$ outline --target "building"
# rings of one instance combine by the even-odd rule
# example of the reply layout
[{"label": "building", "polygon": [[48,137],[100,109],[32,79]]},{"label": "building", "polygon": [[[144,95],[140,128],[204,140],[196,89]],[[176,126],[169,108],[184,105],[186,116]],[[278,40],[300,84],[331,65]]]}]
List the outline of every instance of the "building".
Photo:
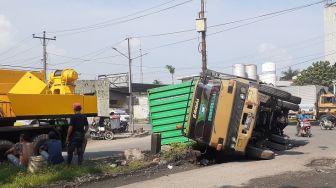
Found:
[{"label": "building", "polygon": [[[148,119],[149,117],[148,95],[147,91],[150,89],[163,86],[163,85],[150,84],[132,83],[133,103],[134,115],[134,119],[137,120],[141,120]],[[109,96],[110,94],[110,99],[109,106],[110,104],[110,109],[120,109],[124,110],[128,113],[128,103],[129,99],[128,86],[123,86],[125,87],[112,87],[111,86]]]},{"label": "building", "polygon": [[324,20],[325,44],[325,60],[331,62],[329,63],[334,64],[336,61],[336,2],[329,0],[328,0],[325,7],[324,14]]},{"label": "building", "polygon": [[[128,88],[127,84],[120,84],[116,86],[116,84],[113,84],[107,79],[103,80],[80,80],[76,81],[76,93],[83,94],[93,94],[97,95],[98,101],[98,116],[109,116],[109,113],[115,109],[125,110],[123,111],[129,112],[128,106],[129,96]],[[133,83],[132,85],[133,101],[134,115],[134,119],[143,120],[148,119],[149,113],[147,90],[152,88],[164,86],[163,85],[147,84]]]}]

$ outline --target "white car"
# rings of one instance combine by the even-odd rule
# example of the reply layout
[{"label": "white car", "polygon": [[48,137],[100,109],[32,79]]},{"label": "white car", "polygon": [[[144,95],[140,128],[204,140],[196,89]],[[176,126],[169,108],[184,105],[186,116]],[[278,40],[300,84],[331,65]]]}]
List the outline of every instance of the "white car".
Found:
[{"label": "white car", "polygon": [[121,110],[114,110],[113,112],[118,115],[120,116],[120,121],[124,121],[129,122],[130,116],[129,118],[129,113],[128,115],[125,111]]}]

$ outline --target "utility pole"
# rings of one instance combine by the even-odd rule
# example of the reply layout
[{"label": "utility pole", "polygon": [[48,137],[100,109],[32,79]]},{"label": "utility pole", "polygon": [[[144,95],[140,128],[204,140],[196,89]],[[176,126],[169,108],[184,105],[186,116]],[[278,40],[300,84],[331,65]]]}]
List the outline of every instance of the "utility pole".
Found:
[{"label": "utility pole", "polygon": [[143,68],[142,70],[143,66],[142,68],[143,64],[143,62],[142,55],[143,57],[142,53],[142,49],[141,40],[140,41],[140,50],[139,48],[140,54],[140,83],[144,84],[143,83]]},{"label": "utility pole", "polygon": [[123,56],[128,59],[129,69],[128,75],[128,79],[129,97],[129,102],[128,106],[129,110],[130,122],[132,130],[131,129],[132,133],[134,133],[134,129],[133,112],[133,103],[132,86],[132,60],[131,56],[130,37],[126,38],[128,45],[128,55],[126,55],[114,47],[112,49],[116,51]]},{"label": "utility pole", "polygon": [[47,82],[47,53],[46,46],[47,48],[47,43],[46,41],[52,40],[56,40],[56,36],[55,36],[52,38],[47,38],[46,35],[46,31],[43,31],[43,35],[42,37],[36,36],[34,35],[36,34],[33,34],[33,38],[41,39],[42,40],[43,52],[43,64],[44,76],[44,80],[46,84]]},{"label": "utility pole", "polygon": [[130,39],[132,38],[128,37],[127,39],[128,45],[128,52],[129,68],[128,80],[129,90],[129,102],[130,122],[132,129],[132,133],[134,133],[134,127],[133,106],[133,102],[132,85],[132,61],[131,54]]},{"label": "utility pole", "polygon": [[199,13],[199,17],[200,18],[196,19],[196,28],[197,32],[201,33],[202,37],[201,45],[202,63],[202,75],[204,79],[207,68],[207,62],[206,45],[206,33],[207,27],[205,15],[205,4],[204,0],[201,0],[201,10]]},{"label": "utility pole", "polygon": [[128,59],[129,67],[128,77],[129,99],[129,103],[128,108],[129,106],[130,123],[132,128],[132,133],[134,133],[134,116],[133,101],[132,84],[132,60],[135,59],[140,58],[143,56],[147,55],[149,53],[142,54],[136,57],[132,58],[131,53],[131,49],[130,40],[133,38],[129,37],[127,38],[126,38],[128,45],[128,55],[125,54],[119,51],[117,48],[113,47],[111,48],[123,56]]}]

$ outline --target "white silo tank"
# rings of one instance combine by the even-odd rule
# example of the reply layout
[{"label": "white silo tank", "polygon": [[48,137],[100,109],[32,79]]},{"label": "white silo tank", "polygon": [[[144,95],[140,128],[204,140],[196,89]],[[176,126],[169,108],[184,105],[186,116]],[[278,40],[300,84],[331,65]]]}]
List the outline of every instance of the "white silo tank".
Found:
[{"label": "white silo tank", "polygon": [[276,71],[276,64],[272,62],[265,62],[267,63],[263,63],[262,66],[262,73],[274,73],[275,75]]},{"label": "white silo tank", "polygon": [[234,64],[233,67],[233,75],[241,77],[246,77],[245,65],[243,64]]},{"label": "white silo tank", "polygon": [[257,80],[257,66],[254,64],[247,64],[246,66],[245,64],[245,69],[247,78],[248,78],[252,79]]},{"label": "white silo tank", "polygon": [[267,72],[269,73],[264,73],[259,76],[260,80],[265,83],[270,84],[271,84],[275,85],[276,83],[276,75],[275,73]]}]

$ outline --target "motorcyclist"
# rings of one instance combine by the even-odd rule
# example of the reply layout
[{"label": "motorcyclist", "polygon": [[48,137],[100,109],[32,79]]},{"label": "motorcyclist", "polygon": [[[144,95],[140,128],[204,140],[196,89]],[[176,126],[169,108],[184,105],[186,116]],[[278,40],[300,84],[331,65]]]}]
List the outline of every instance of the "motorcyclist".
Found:
[{"label": "motorcyclist", "polygon": [[304,121],[309,119],[309,115],[305,114],[305,111],[303,110],[299,110],[297,117],[298,122],[297,125],[297,131],[296,135],[298,136],[300,132],[301,128],[301,122],[305,122]]}]

